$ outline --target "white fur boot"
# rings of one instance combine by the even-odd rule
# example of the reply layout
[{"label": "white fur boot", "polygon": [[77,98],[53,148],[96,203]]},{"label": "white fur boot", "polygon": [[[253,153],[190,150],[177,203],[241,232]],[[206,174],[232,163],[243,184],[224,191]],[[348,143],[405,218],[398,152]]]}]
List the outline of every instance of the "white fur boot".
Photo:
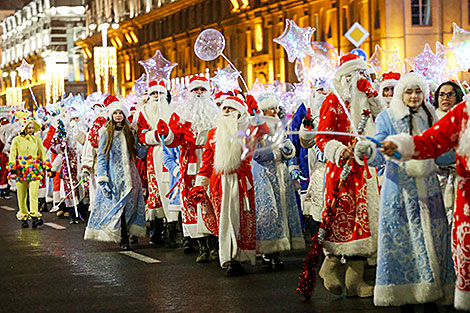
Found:
[{"label": "white fur boot", "polygon": [[323,280],[324,285],[325,289],[332,293],[336,295],[341,295],[343,290],[343,280],[341,276],[340,259],[334,256],[326,256],[320,270],[319,275]]}]

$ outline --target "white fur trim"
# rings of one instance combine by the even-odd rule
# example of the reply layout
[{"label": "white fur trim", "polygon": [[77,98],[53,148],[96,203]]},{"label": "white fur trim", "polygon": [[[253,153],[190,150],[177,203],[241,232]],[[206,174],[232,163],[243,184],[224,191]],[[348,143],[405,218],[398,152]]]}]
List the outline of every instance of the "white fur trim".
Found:
[{"label": "white fur trim", "polygon": [[377,247],[376,238],[371,237],[358,240],[351,241],[353,242],[339,243],[335,242],[325,241],[325,245],[324,251],[326,255],[347,256],[362,256],[367,257],[371,255],[376,252],[376,245]]},{"label": "white fur trim", "polygon": [[405,169],[407,174],[412,177],[423,177],[428,175],[434,172],[436,168],[434,164],[435,164],[433,159],[429,160],[409,160],[404,163]]},{"label": "white fur trim", "polygon": [[205,186],[209,185],[210,181],[211,180],[207,177],[201,175],[197,175],[196,177],[195,186]]},{"label": "white fur trim", "polygon": [[398,81],[399,80],[392,79],[388,79],[381,82],[379,88],[379,95],[383,96],[383,89],[386,87],[395,87],[397,85]]},{"label": "white fur trim", "polygon": [[150,145],[155,145],[159,144],[159,143],[156,138],[156,134],[157,135],[155,130],[151,131],[147,131],[149,132],[145,133],[145,144]]},{"label": "white fur trim", "polygon": [[97,178],[96,176],[96,181],[97,183],[104,182],[109,182],[109,178],[106,176],[98,176]]},{"label": "white fur trim", "polygon": [[461,310],[469,311],[470,309],[470,292],[468,291],[464,291],[457,288],[455,290],[454,305],[456,309]]},{"label": "white fur trim", "polygon": [[361,70],[367,70],[368,68],[366,63],[360,58],[352,60],[346,62],[340,66],[338,68],[335,74],[335,78],[339,79],[341,77],[349,74],[354,71]]},{"label": "white fur trim", "polygon": [[154,92],[156,91],[162,93],[167,94],[167,90],[164,86],[160,85],[155,85],[153,86],[148,88],[148,95],[149,95]]},{"label": "white fur trim", "polygon": [[415,304],[431,302],[435,302],[443,297],[443,289],[437,281],[432,283],[412,284],[388,286],[376,285],[374,288],[374,305],[379,306],[398,306],[406,304]]},{"label": "white fur trim", "polygon": [[330,162],[338,164],[341,154],[346,147],[345,145],[340,142],[336,140],[331,140],[325,145],[324,150],[325,157],[330,161]]},{"label": "white fur trim", "polygon": [[108,117],[110,119],[112,119],[112,116],[115,111],[118,110],[122,111],[126,119],[127,119],[129,115],[129,111],[128,110],[123,103],[119,101],[116,101],[112,103],[107,107]]},{"label": "white fur trim", "polygon": [[189,92],[198,87],[202,87],[206,89],[208,91],[210,91],[210,86],[209,81],[205,81],[197,79],[195,80],[194,80],[189,84],[188,88]]},{"label": "white fur trim", "polygon": [[262,100],[258,102],[258,106],[260,110],[265,110],[273,108],[277,108],[279,106],[279,102],[277,98],[273,95],[262,99]]},{"label": "white fur trim", "polygon": [[246,105],[243,105],[241,104],[237,101],[230,99],[226,99],[222,102],[221,107],[221,108],[225,107],[225,106],[234,108],[235,109],[241,113],[243,113],[247,112],[247,108]]},{"label": "white fur trim", "polygon": [[169,134],[166,136],[164,141],[165,145],[169,145],[173,143],[174,138],[174,134],[171,130],[170,128]]},{"label": "white fur trim", "polygon": [[411,159],[414,153],[415,147],[413,137],[408,134],[402,133],[400,134],[388,136],[385,140],[386,141],[392,141],[396,146],[397,144],[397,152],[401,153],[402,159],[401,157],[400,161],[406,161]]},{"label": "white fur trim", "polygon": [[287,251],[291,249],[291,246],[289,241],[287,237],[283,237],[285,238],[274,239],[272,240],[256,241],[256,249],[257,253],[268,254],[275,252]]}]

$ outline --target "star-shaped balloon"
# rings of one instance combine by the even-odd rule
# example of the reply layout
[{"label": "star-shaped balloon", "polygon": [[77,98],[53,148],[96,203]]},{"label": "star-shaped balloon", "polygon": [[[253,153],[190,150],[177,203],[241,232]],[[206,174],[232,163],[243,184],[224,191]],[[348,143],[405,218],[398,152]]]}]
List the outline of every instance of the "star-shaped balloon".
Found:
[{"label": "star-shaped balloon", "polygon": [[241,90],[239,85],[238,80],[240,73],[231,66],[227,65],[226,67],[222,69],[218,68],[215,76],[210,79],[217,87],[219,91],[226,92],[236,90]]},{"label": "star-shaped balloon", "polygon": [[283,46],[287,53],[289,62],[294,62],[297,58],[301,58],[307,55],[313,55],[314,52],[312,48],[311,42],[312,42],[311,38],[315,29],[310,27],[301,28],[292,20],[286,19],[286,26],[283,33],[278,37],[273,39],[273,41]]},{"label": "star-shaped balloon", "polygon": [[439,42],[436,42],[436,56],[440,58],[446,64],[443,68],[443,76],[445,80],[449,80],[456,76],[459,70],[459,61],[457,56],[455,52],[457,50],[462,46],[460,44],[451,48],[443,45]]},{"label": "star-shaped balloon", "polygon": [[[303,58],[297,59],[295,66],[295,72],[300,82],[305,79],[311,82],[322,81],[327,82],[333,78],[338,59],[338,54],[335,48],[326,42],[312,42],[313,55],[308,55]],[[305,74],[308,77],[304,77]]]},{"label": "star-shaped balloon", "polygon": [[145,92],[148,88],[147,74],[143,73],[140,78],[134,81],[134,85],[132,88],[133,93],[138,97],[140,98]]},{"label": "star-shaped balloon", "polygon": [[453,23],[453,35],[451,40],[448,44],[449,48],[457,45],[461,43],[465,43],[470,41],[470,31],[467,31],[461,28],[455,23]]},{"label": "star-shaped balloon", "polygon": [[177,66],[177,63],[170,62],[170,61],[163,57],[162,53],[158,49],[154,56],[147,60],[142,60],[137,62],[143,66],[146,72],[147,76],[147,82],[155,80],[163,80],[168,88],[170,87],[170,78],[173,68]]},{"label": "star-shaped balloon", "polygon": [[375,72],[378,77],[382,75],[383,73],[391,71],[400,73],[404,74],[406,70],[405,64],[400,60],[399,53],[398,49],[391,51],[386,50],[382,49],[379,45],[375,45],[375,50],[372,56],[366,61],[372,68]]},{"label": "star-shaped balloon", "polygon": [[27,62],[26,62],[23,58],[22,63],[19,67],[16,68],[18,73],[18,75],[21,79],[22,82],[26,80],[32,80],[33,70],[34,65],[32,65]]},{"label": "star-shaped balloon", "polygon": [[424,50],[420,54],[413,58],[407,58],[406,61],[412,68],[415,72],[421,75],[429,81],[438,84],[443,81],[442,74],[444,65],[441,59],[433,53],[429,45],[426,42]]}]

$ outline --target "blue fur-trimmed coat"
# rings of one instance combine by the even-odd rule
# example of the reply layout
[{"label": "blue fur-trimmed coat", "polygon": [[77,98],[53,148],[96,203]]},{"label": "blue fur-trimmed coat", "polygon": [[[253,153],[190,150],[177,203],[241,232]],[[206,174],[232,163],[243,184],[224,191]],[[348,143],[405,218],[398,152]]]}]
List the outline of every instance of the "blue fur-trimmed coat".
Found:
[{"label": "blue fur-trimmed coat", "polygon": [[[413,160],[404,163],[387,160],[378,150],[376,157],[369,165],[378,167],[385,164],[384,177],[380,200],[377,268],[374,295],[374,304],[378,306],[396,306],[406,304],[432,302],[438,300],[451,301],[453,294],[453,286],[455,278],[451,256],[451,233],[447,221],[440,187],[435,172],[434,160],[417,161]],[[410,133],[410,110],[401,103],[392,100],[391,107],[378,115],[376,121],[375,139],[382,142],[387,136],[401,133]],[[426,114],[422,107],[413,116],[413,133],[420,133],[429,127]],[[434,110],[428,104],[429,112]]]},{"label": "blue fur-trimmed coat", "polygon": [[[122,131],[115,131],[112,146],[109,155],[109,161],[106,160],[105,148],[107,140],[107,134],[105,133],[100,137],[97,158],[97,183],[104,181],[108,183],[112,191],[112,195],[110,199],[104,195],[101,187],[98,187],[97,193],[94,201],[92,205],[91,212],[85,233],[84,240],[110,241],[119,242],[121,238],[121,216],[124,209],[127,227],[129,234],[142,237],[146,236],[145,213],[145,204],[142,191],[142,184],[136,167],[135,160],[130,158],[128,151],[125,137]],[[139,157],[142,152],[136,138],[135,143],[136,141]]]}]

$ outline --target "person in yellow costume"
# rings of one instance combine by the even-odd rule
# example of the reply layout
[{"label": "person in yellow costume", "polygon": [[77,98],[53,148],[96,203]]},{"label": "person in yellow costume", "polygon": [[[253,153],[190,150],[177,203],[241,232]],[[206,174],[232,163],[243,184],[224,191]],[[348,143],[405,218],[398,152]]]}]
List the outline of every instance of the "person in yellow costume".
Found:
[{"label": "person in yellow costume", "polygon": [[[42,214],[38,212],[38,191],[40,183],[45,175],[51,177],[50,169],[52,165],[46,160],[45,153],[41,138],[33,134],[41,129],[41,125],[25,112],[17,112],[16,115],[20,119],[22,127],[20,133],[13,139],[10,151],[8,168],[9,172],[9,179],[14,179],[17,183],[17,195],[19,210],[16,217],[20,221],[23,228],[29,228],[28,219],[32,218],[32,229],[43,223],[41,218]],[[29,211],[26,203],[28,194],[30,202]]]}]

